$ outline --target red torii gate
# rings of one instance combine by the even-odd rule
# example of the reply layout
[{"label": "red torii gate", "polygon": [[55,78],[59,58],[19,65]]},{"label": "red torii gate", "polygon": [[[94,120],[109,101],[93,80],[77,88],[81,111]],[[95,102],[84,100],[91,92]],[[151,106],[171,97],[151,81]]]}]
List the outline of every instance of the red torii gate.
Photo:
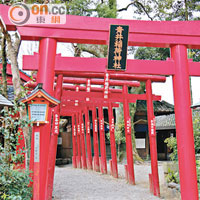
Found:
[{"label": "red torii gate", "polygon": [[[129,45],[136,46],[170,47],[172,59],[165,61],[138,61],[128,62],[128,67],[126,73],[148,74],[171,75],[173,76],[175,110],[178,152],[181,192],[182,199],[198,199],[198,195],[196,169],[193,132],[192,123],[190,92],[189,76],[200,76],[199,63],[190,62],[187,57],[187,48],[200,48],[200,30],[199,21],[183,22],[160,22],[142,21],[96,18],[73,16],[66,16],[66,24],[62,25],[30,25],[19,27],[14,26],[9,20],[7,15],[9,6],[0,5],[0,12],[8,30],[18,30],[22,40],[40,40],[40,51],[37,82],[43,84],[45,90],[53,96],[53,90],[54,74],[68,69],[64,68],[56,71],[57,62],[55,58],[56,54],[56,45],[57,41],[64,42],[86,43],[93,44],[107,44],[110,24],[122,24],[129,25],[130,29],[129,40]],[[42,184],[45,189],[47,173],[46,171],[48,160],[45,160],[48,156],[50,134],[42,134],[41,138],[46,140],[46,144],[41,151],[41,160],[44,164],[41,166],[42,180]],[[78,61],[87,63],[87,67],[78,68],[73,64],[73,68],[68,71],[86,71],[90,72],[94,70],[94,65],[96,70],[105,71],[105,65],[98,66],[98,63],[105,64],[105,60],[101,63],[102,59],[95,60],[91,59],[89,61],[84,59]],[[41,128],[41,133],[47,132],[50,133],[50,126],[46,125]],[[41,199],[45,199],[46,192],[41,192]],[[75,62],[73,58],[69,58],[68,62]],[[88,64],[90,62],[95,62],[95,65]],[[130,68],[133,63],[134,67]]]},{"label": "red torii gate", "polygon": [[[151,101],[156,98],[152,99],[152,91],[148,89],[147,90],[147,94],[139,94],[141,95],[133,94],[128,94],[127,88],[125,85],[129,83],[134,84],[125,81],[123,85],[123,93],[119,94],[121,93],[116,94],[114,100],[113,97],[113,93],[110,94],[108,101],[123,102],[124,108],[125,127],[126,137],[127,154],[128,170],[128,179],[129,183],[134,184],[135,184],[134,176],[133,167],[131,167],[133,162],[132,157],[132,150],[131,133],[130,120],[129,111],[129,107],[128,103],[134,101],[134,103],[137,99],[141,99],[145,100],[148,99],[149,96],[151,96],[151,99],[148,100],[148,107],[149,119],[154,119],[153,108],[153,103],[151,108],[150,106],[149,108],[149,103],[151,106]],[[152,172],[152,176],[153,174],[151,181],[152,187],[153,185],[154,194],[158,195],[160,194],[159,189],[159,182],[157,164],[157,157],[156,140],[151,139],[154,134],[155,137],[155,133],[149,135],[150,139],[151,148]],[[97,100],[102,100],[106,101],[103,98],[103,94],[99,93],[89,92],[91,93],[85,92],[78,92],[80,93],[70,91],[66,91],[63,95],[61,103],[65,108],[65,104],[68,100],[68,99],[72,100],[81,99],[83,102],[87,97]],[[144,81],[146,80],[151,87],[151,79],[155,81],[165,81],[165,77],[149,77],[135,76],[134,75],[134,79],[141,79]],[[84,79],[69,79],[65,82],[70,83],[86,83],[82,81],[88,81]],[[115,170],[112,175],[114,175],[114,177],[117,177],[117,166],[116,168],[117,163],[114,161],[112,166],[115,166]],[[76,86],[65,86],[65,89],[74,89],[75,91]],[[151,120],[149,120],[149,125],[151,131],[152,128],[152,124]],[[94,83],[96,83],[100,84],[100,81],[97,81],[93,80]],[[121,82],[115,81],[115,84],[121,84]],[[120,91],[119,89],[110,90],[113,92],[116,90],[116,91]],[[98,88],[99,91],[103,91],[103,88]],[[87,90],[85,89],[87,88],[82,86],[82,90]],[[65,112],[63,107],[61,111]],[[112,114],[111,110],[109,113]],[[120,97],[123,95],[125,97]],[[153,182],[155,184],[152,184],[152,180]],[[102,79],[101,84],[103,83]],[[159,97],[156,99],[159,100]],[[94,87],[93,90],[95,89]],[[112,141],[111,144],[112,146]]]},{"label": "red torii gate", "polygon": [[[109,101],[117,101],[119,102],[124,101],[124,105],[125,109],[124,110],[125,114],[126,133],[130,132],[130,127],[129,129],[127,125],[130,117],[129,116],[129,111],[128,106],[128,102],[136,101],[136,99],[146,99],[146,95],[127,94],[127,95],[124,94],[125,98],[121,98],[122,93],[121,94],[118,92],[122,92],[123,91],[119,89],[110,89],[111,93],[112,92],[110,95]],[[128,166],[129,181],[132,185],[133,184],[135,183],[134,179],[133,168],[131,164],[132,162],[133,164],[132,157],[131,139],[129,134],[126,134],[127,138],[127,146],[128,152],[127,150]],[[79,98],[80,100],[80,96],[82,97],[82,101],[83,101],[88,97],[88,93],[82,93],[84,92],[79,93],[73,92],[71,93],[70,94],[68,90],[67,93],[63,94],[63,98],[66,103],[68,103],[68,99],[75,100]],[[159,187],[158,174],[156,177],[157,166],[156,149],[156,143],[153,148],[151,148],[155,150],[151,152],[155,152],[155,158],[153,163],[152,161],[152,167],[155,169],[152,169],[153,173],[154,180],[155,184],[155,190],[159,195]],[[133,76],[135,77],[131,77],[131,78],[143,80],[143,81],[147,79],[151,79],[155,81],[165,81],[165,77],[139,76]],[[125,82],[115,81],[111,80],[111,83],[117,85],[124,85],[139,86],[138,82],[124,81]],[[103,99],[102,93],[99,97],[98,93],[94,94],[95,93],[89,93],[90,98],[98,99],[102,101]],[[68,78],[67,80],[65,77],[65,82],[69,82],[82,83],[86,80],[85,79],[81,80],[82,79],[72,79]],[[117,178],[117,162],[113,161],[113,169],[114,169],[112,175],[116,176]],[[66,89],[70,89],[75,90],[76,86],[75,86],[68,85],[63,87]],[[97,80],[95,79],[91,82],[98,84],[102,84],[104,80]],[[98,171],[99,167],[98,160],[99,162],[98,156],[94,156],[95,160],[98,163],[94,165],[97,166],[96,170]],[[68,109],[65,111],[66,106],[65,103],[62,103],[62,113],[64,113],[69,110]],[[98,88],[94,87],[96,88],[92,88],[93,91],[103,91],[103,88]],[[116,154],[116,149],[112,155],[113,158]],[[113,97],[113,92],[118,93],[120,94],[118,94],[114,95],[114,100]],[[82,90],[86,90],[86,88],[82,86],[81,88]],[[94,123],[95,125],[96,117],[94,114],[93,118],[95,118]],[[98,154],[98,146],[95,154],[99,155]],[[115,141],[111,142],[111,143],[113,147],[114,142]],[[52,176],[52,171],[48,176]],[[97,112],[93,110],[93,114]],[[159,100],[159,97],[156,99]],[[79,161],[79,165],[80,167],[80,163]],[[80,85],[79,88],[80,90]],[[114,149],[116,148],[111,148]],[[153,156],[152,159],[153,161]]]},{"label": "red torii gate", "polygon": [[[93,77],[102,77],[104,75],[103,72],[103,71],[100,73],[96,73],[92,74],[90,73],[86,74],[88,73],[77,72],[76,71],[75,75],[71,74],[74,72],[68,71],[70,72],[66,71],[68,72],[62,72],[62,74],[65,75],[70,76],[76,76],[76,77],[80,76],[87,77],[91,77],[93,74]],[[152,183],[154,190],[154,194],[159,196],[159,186],[156,180],[154,179],[159,179],[152,176],[149,177],[152,178]],[[110,77],[113,78],[119,79],[120,78],[125,79],[130,77],[131,80],[132,76],[128,74],[122,73],[120,74],[111,74]],[[27,56],[27,60],[33,64],[33,61],[36,60],[35,57],[32,57],[32,59],[29,59]],[[157,162],[157,153],[156,155],[154,150],[153,152],[154,152],[153,156],[156,160]],[[56,73],[57,74],[61,73],[61,71],[60,71],[56,69],[55,74]],[[151,120],[148,120],[149,123],[152,124],[153,118],[149,119]],[[81,70],[79,69],[77,69],[79,65],[75,66],[74,66],[76,70]],[[152,143],[156,144],[156,141],[150,141],[150,143]],[[152,170],[154,169],[158,169],[156,167],[152,167]],[[157,173],[152,171],[152,175]],[[63,61],[58,60],[58,62],[60,62],[62,63]],[[152,130],[151,128],[149,132],[152,132]],[[89,71],[92,71],[92,69],[87,70]],[[151,86],[147,88],[151,89]],[[151,104],[148,104],[148,106],[151,106]],[[84,69],[82,69],[85,72],[86,70]],[[34,69],[35,71],[35,68],[32,68],[32,70]],[[153,116],[153,114],[149,115],[152,116]],[[90,62],[88,61],[86,60],[86,62]],[[156,131],[154,130],[153,130],[154,132]],[[105,72],[105,67],[104,70]],[[25,58],[24,60],[26,60]],[[166,62],[168,62],[167,60]],[[56,68],[56,64],[55,67]],[[88,67],[90,67],[89,65]],[[127,73],[127,71],[125,72]],[[72,59],[73,61],[73,58]],[[196,172],[196,169],[195,170]]]},{"label": "red torii gate", "polygon": [[[153,185],[153,190],[152,192],[156,195],[160,196],[159,187],[159,182],[158,173],[157,160],[156,139],[151,139],[153,137],[150,137],[151,151],[152,165],[152,176],[150,176],[150,180],[152,187]],[[125,75],[125,78],[144,81],[150,80],[149,84],[151,85],[151,81],[165,81],[165,77],[153,76],[147,76],[129,75]],[[155,133],[152,134],[152,127],[152,123],[154,123],[153,105],[149,108],[149,125],[149,129],[151,134],[150,136],[155,136]],[[68,90],[67,93],[62,95],[66,98],[66,95],[70,96],[70,98],[75,100],[79,98],[81,96],[85,98],[89,96],[87,94],[85,97],[82,93],[82,95],[75,93],[70,93]],[[129,179],[130,183],[134,184],[134,179],[132,175],[132,171],[129,167],[131,162],[129,160],[128,171],[130,175],[129,174]],[[116,178],[117,176],[117,166],[116,159],[113,163],[112,168],[116,170],[113,170],[113,174]],[[71,82],[75,81],[77,83],[80,81],[80,83],[83,83],[83,81],[73,79],[66,78],[64,82]],[[111,74],[111,77],[116,78],[120,78],[124,79],[124,74],[122,78],[121,74]],[[63,87],[66,89],[74,89],[75,91],[76,86],[67,86],[69,85]],[[99,168],[98,165],[99,159],[95,159],[96,164],[93,166],[97,167],[97,172]],[[118,98],[118,100],[117,99],[113,100],[113,101],[117,101],[119,102],[121,98],[117,93],[115,98],[119,97]],[[125,117],[127,117],[127,118],[124,123],[128,123],[127,122],[130,117],[127,116],[128,111],[126,111],[126,113]],[[99,91],[103,91],[103,88],[93,88],[93,90]],[[98,76],[102,77],[103,74],[92,74],[92,76]],[[102,84],[102,81],[96,81],[92,80],[97,84]],[[115,150],[112,152],[113,156],[111,157],[114,157],[116,151]],[[97,98],[98,95],[91,94],[91,97],[94,96]],[[153,124],[153,132],[155,132],[155,129]],[[90,74],[85,74],[85,75],[90,77]],[[83,86],[81,90],[86,90]],[[93,113],[93,118],[97,118],[96,117]],[[92,121],[95,125],[96,120]],[[98,147],[96,153],[98,156]],[[148,106],[152,104],[150,103],[152,102],[148,103]],[[121,90],[119,90],[115,89],[116,92]],[[151,92],[147,94],[152,94],[152,90]],[[143,97],[146,96],[147,95],[143,95]],[[132,95],[134,96],[133,98],[137,96]],[[111,129],[112,130],[113,130],[111,133],[115,130]],[[102,96],[101,94],[101,98],[103,98]],[[112,98],[110,95],[110,99]],[[152,109],[152,111],[150,111],[150,109]],[[115,83],[116,85],[116,80]],[[116,148],[111,148],[114,149]]]},{"label": "red torii gate", "polygon": [[[79,133],[77,137],[82,136],[81,138],[82,148],[82,154],[83,168],[86,168],[86,160],[85,153],[84,140],[83,135],[84,137],[83,130],[83,125],[81,117],[79,112],[79,118],[77,115],[76,119],[79,119],[79,122],[81,122],[81,135],[80,132],[80,124],[78,124],[78,130]],[[107,171],[106,160],[105,140],[105,136],[104,134],[100,134],[101,142],[101,151],[102,155],[101,159],[102,161],[101,170],[102,172]],[[99,163],[98,144],[97,132],[98,131],[94,132],[94,135],[96,139],[93,141],[97,141],[97,142],[94,142],[95,155],[94,160],[96,171],[98,171],[99,167]],[[64,115],[69,112],[68,106],[66,111],[65,107],[66,109],[66,104],[70,105],[70,107],[75,104],[67,101],[74,95],[68,95],[68,99],[66,95],[62,95],[65,97],[61,97],[67,102],[62,103],[61,106],[62,113],[60,114]],[[87,133],[86,136],[87,140],[88,160],[89,168],[91,168],[92,163],[91,153],[90,148],[91,150],[91,145],[90,147],[91,142],[88,136],[90,137]],[[51,199],[52,193],[52,189],[53,179],[54,169],[50,171],[49,172],[49,192],[48,190],[49,195],[48,195]],[[120,82],[114,81],[116,85],[119,84],[128,84],[132,86],[139,86],[139,82],[129,82],[123,81],[125,82]],[[80,168],[81,165],[80,156],[81,152],[80,151],[80,138],[77,138],[78,146],[78,153],[79,155],[77,161]],[[112,158],[114,160],[116,160],[116,152],[115,145],[112,144],[111,147],[112,152],[113,152],[114,149],[114,153],[112,153]],[[96,106],[94,110],[94,104],[92,107],[93,119],[93,121],[96,122]],[[91,88],[92,91],[103,91],[102,88]],[[115,89],[111,89],[111,97],[113,92],[121,92],[121,90]],[[86,118],[86,126],[89,126],[88,125],[87,121],[88,117],[88,111],[86,111],[85,115],[87,119]],[[80,86],[73,87],[68,85],[68,89],[71,89],[80,88]],[[51,158],[52,168],[50,165],[49,169],[52,169],[55,163],[55,160],[53,163]],[[76,161],[76,157],[74,154],[73,159],[73,163],[77,162]],[[114,102],[115,101],[122,101],[119,97],[117,100],[115,96]],[[92,96],[91,95],[91,100],[95,99],[96,95]],[[117,162],[113,162],[113,167],[117,165]],[[58,83],[59,85],[60,76],[58,78],[57,85]],[[55,150],[53,157],[55,159],[55,156],[56,152]],[[115,138],[114,141],[112,139],[111,143],[115,143]],[[101,100],[99,97],[98,99],[102,101],[103,99],[101,96]],[[101,109],[99,109],[99,114],[101,113]],[[97,123],[93,123],[96,127]],[[128,149],[132,151],[132,147]],[[56,84],[56,90],[58,87]],[[85,90],[87,88],[81,88]],[[55,138],[55,141],[57,141],[57,138]],[[73,151],[75,155],[74,148],[73,150]],[[98,105],[103,103],[101,103],[98,103]],[[81,100],[83,101],[84,100],[85,102],[85,99]],[[50,159],[53,155],[49,155],[51,156]],[[73,139],[73,143],[74,145],[74,141]],[[99,80],[98,82],[95,83],[99,83]],[[74,93],[77,94],[77,92]]]},{"label": "red torii gate", "polygon": [[[79,114],[81,113],[83,114],[84,112],[86,119],[86,126],[87,126],[86,131],[86,133],[88,129],[87,122],[89,122],[89,117],[87,112],[90,110],[92,110],[92,112],[96,112],[96,107],[108,107],[109,105],[109,103],[103,103],[97,102],[99,103],[92,102],[94,103],[81,103],[84,105],[76,107],[74,106],[73,105],[72,107],[73,103],[69,103],[68,105],[71,105],[71,109],[70,108],[67,112],[65,111],[64,110],[65,116],[71,116],[78,112]],[[106,157],[103,158],[104,162],[101,163],[103,164],[102,167],[103,169],[101,171],[103,173],[107,173],[106,166]],[[91,157],[88,157],[89,160],[87,169],[92,169],[92,166]],[[99,163],[95,164],[94,165],[94,170],[96,171],[100,171],[99,169]],[[94,141],[94,149],[98,149],[98,140],[96,137],[97,142],[95,143]],[[118,107],[118,104],[116,104],[112,103],[112,107]],[[96,155],[96,152],[95,154],[95,159],[99,159],[99,155]],[[103,148],[101,148],[101,150],[103,153],[105,148],[103,145]],[[93,121],[97,119],[96,116],[95,116]],[[100,140],[100,144],[101,142],[103,138],[101,138]],[[74,159],[74,163],[76,163],[75,157]],[[87,137],[86,138],[87,142],[89,141]],[[96,124],[97,123],[93,124],[96,125]],[[89,151],[89,149],[86,150]],[[76,164],[73,165],[76,166]],[[105,137],[104,140],[105,142]],[[80,169],[80,164],[79,167]],[[102,147],[102,145],[100,146]]]},{"label": "red torii gate", "polygon": [[[97,89],[102,92],[94,92],[92,91],[96,90],[97,88],[91,88],[91,92],[81,92],[81,91],[77,93],[78,92],[68,91],[63,91],[62,103],[62,113],[64,113],[69,110],[68,109],[65,104],[69,101],[67,100],[74,100],[78,99],[82,101],[86,101],[87,97],[88,98],[93,102],[95,99],[95,101],[99,101],[98,106],[98,107],[102,107],[99,105],[106,102],[122,102],[124,98],[120,97],[124,94],[122,93],[118,93],[114,94],[113,92],[122,91],[118,89],[111,89],[110,91],[110,95],[108,100],[104,100],[102,91],[103,92],[103,88],[99,88]],[[95,157],[95,164],[94,166],[96,171],[99,171],[99,165],[98,150],[98,146],[94,144],[95,155],[96,154],[98,155],[96,156]],[[96,113],[96,105],[94,108],[94,105],[92,111],[93,117],[93,122],[95,128],[97,126]],[[117,166],[116,168],[117,163],[117,162],[113,161],[113,166],[115,166],[116,170],[115,169],[115,173],[112,174],[116,177],[117,177]],[[139,86],[139,83],[137,82],[129,82],[130,85],[135,86]],[[111,143],[111,150],[116,149],[112,146],[114,146],[115,140],[112,140]],[[131,102],[135,102],[135,98],[135,97],[133,94],[131,97],[134,97],[131,101],[131,99],[129,96],[129,102]],[[98,141],[96,135],[97,129],[94,133],[95,137],[94,140],[97,141]],[[74,81],[76,82],[77,84],[77,82],[82,83],[82,80],[79,79]],[[102,115],[102,108],[100,108],[99,111],[99,115]],[[73,87],[72,86],[68,86],[67,89],[73,89]],[[112,150],[112,157],[114,160],[115,153],[114,154]],[[122,84],[122,82],[119,82],[115,81],[116,84]],[[84,91],[85,89],[86,91],[86,87],[82,87]],[[127,151],[131,150],[132,152],[132,148],[129,148]],[[86,106],[89,103],[85,102]],[[72,79],[71,82],[74,82]],[[66,110],[65,112],[65,108],[67,108]],[[105,172],[105,168],[104,166],[104,170]],[[127,84],[125,81],[124,84],[126,83]],[[103,163],[104,165],[106,164],[104,163]],[[94,128],[93,131],[95,130]]]},{"label": "red torii gate", "polygon": [[[158,195],[159,194],[158,190],[157,192],[155,188],[154,193],[154,194]],[[157,184],[155,183],[152,185],[156,188],[159,188],[155,186]],[[153,155],[155,155],[154,153]],[[124,75],[124,74],[123,73],[123,75]],[[153,168],[152,167],[152,169],[153,169]]]}]

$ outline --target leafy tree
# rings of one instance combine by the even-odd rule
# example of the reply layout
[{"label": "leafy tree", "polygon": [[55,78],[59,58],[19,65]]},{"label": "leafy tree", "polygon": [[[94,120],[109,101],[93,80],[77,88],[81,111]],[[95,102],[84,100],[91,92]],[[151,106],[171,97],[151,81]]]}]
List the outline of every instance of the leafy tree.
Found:
[{"label": "leafy tree", "polygon": [[139,47],[136,51],[135,55],[135,59],[150,60],[166,60],[169,56],[170,58],[170,52],[168,48],[160,48],[148,47],[150,48],[144,47]]},{"label": "leafy tree", "polygon": [[193,111],[193,131],[194,135],[195,147],[195,153],[198,154],[200,153],[200,113],[197,111]]},{"label": "leafy tree", "polygon": [[[12,78],[12,79],[15,97],[15,101],[21,98],[24,94],[24,89],[20,78],[19,67],[17,57],[18,59],[19,46],[20,48],[21,41],[16,31],[14,34],[9,33],[5,28],[3,24],[3,20],[2,22],[0,18],[0,30],[1,40],[1,45],[2,53],[1,55],[3,63],[3,82],[4,86],[3,89],[3,93],[6,97],[6,91],[5,91],[7,86],[6,81],[6,65],[7,65],[6,61],[8,58],[11,64]],[[23,131],[25,139],[25,144],[27,150],[29,145],[30,140],[30,136],[29,131],[27,127],[23,127]],[[27,110],[20,107],[19,110],[20,117],[21,119],[25,119],[27,115],[26,111]],[[13,3],[19,2],[21,1],[2,1],[1,3],[7,4],[10,5]],[[27,168],[28,166],[28,162],[26,162]]]},{"label": "leafy tree", "polygon": [[84,16],[100,17],[109,18],[116,18],[117,16],[116,0],[106,0],[102,1],[96,0],[98,1],[90,0],[72,0],[70,1],[66,1],[66,3],[68,14]]},{"label": "leafy tree", "polygon": [[178,155],[177,146],[177,142],[176,137],[170,136],[172,137],[166,138],[164,142],[167,143],[167,147],[168,147],[173,151],[170,155],[170,159],[173,161],[178,161]]},{"label": "leafy tree", "polygon": [[199,6],[199,1],[195,0],[167,0],[163,1],[159,0],[147,0],[149,1],[143,0],[139,0],[137,1],[130,1],[132,2],[128,5],[130,6],[134,6],[136,8],[134,12],[134,14],[141,15],[145,15],[151,20],[169,21],[176,20],[186,20],[184,21],[193,20],[198,20],[199,18],[200,17],[195,14],[199,12],[200,4]]},{"label": "leafy tree", "polygon": [[[136,1],[140,3],[141,4],[136,4],[134,0],[130,5],[134,6],[137,8],[134,13],[137,14],[142,15],[146,15],[150,20],[171,21],[181,21],[198,20],[200,19],[199,15],[200,7],[199,1],[195,0],[167,0],[163,1],[159,0],[154,1],[150,0],[151,1],[139,0],[141,1]],[[145,48],[139,47],[137,51],[136,52],[136,56],[137,58],[139,54],[142,54],[139,59],[165,60],[168,57],[170,57],[170,53],[169,49],[157,48]],[[188,57],[193,59],[195,61],[200,61],[200,51],[196,49],[191,49],[188,53]],[[141,9],[144,7],[146,9]]]}]

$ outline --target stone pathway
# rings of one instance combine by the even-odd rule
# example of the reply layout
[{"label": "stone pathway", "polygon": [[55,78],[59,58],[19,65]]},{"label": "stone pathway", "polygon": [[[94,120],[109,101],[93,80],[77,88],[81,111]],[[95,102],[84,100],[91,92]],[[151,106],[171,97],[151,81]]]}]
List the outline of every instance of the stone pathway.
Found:
[{"label": "stone pathway", "polygon": [[[103,175],[100,173],[79,169],[73,169],[71,165],[69,165],[62,167],[56,167],[55,173],[54,188],[54,199],[59,200],[104,200],[102,199],[111,200],[133,200],[131,199],[140,200],[153,200],[160,199],[150,194],[149,190],[148,181],[148,174],[150,171],[150,167],[149,163],[142,165],[135,165],[136,182],[135,186],[127,184],[124,178],[124,165],[118,165],[120,178],[116,179],[108,175]],[[159,166],[160,175],[160,179],[161,185],[164,180],[164,175],[162,170],[162,166]]]}]

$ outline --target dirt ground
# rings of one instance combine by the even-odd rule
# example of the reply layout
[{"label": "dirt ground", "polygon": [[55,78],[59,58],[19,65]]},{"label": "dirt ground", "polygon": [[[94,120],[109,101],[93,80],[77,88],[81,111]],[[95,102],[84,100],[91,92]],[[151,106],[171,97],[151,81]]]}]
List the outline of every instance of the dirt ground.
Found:
[{"label": "dirt ground", "polygon": [[138,200],[154,200],[158,199],[177,200],[181,198],[173,191],[169,190],[165,187],[164,180],[164,174],[163,170],[162,163],[159,163],[159,177],[161,188],[161,198],[156,197],[152,195],[149,191],[148,175],[151,170],[149,161],[142,164],[134,166],[135,173],[136,185],[134,186],[127,183],[125,179],[125,174],[124,165],[120,164],[118,165],[119,177],[117,180],[108,174],[106,175],[92,171],[79,169],[73,169],[72,165],[68,165],[60,167],[56,167],[55,173],[54,186],[54,190],[53,195],[55,200],[104,200],[102,199],[111,200],[129,200],[133,199]]}]

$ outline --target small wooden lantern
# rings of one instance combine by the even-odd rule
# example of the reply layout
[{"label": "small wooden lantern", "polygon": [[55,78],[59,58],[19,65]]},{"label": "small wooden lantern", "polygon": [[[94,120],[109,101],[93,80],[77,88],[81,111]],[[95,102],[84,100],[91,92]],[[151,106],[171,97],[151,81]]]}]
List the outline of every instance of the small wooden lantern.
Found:
[{"label": "small wooden lantern", "polygon": [[61,102],[50,95],[43,89],[42,88],[42,84],[39,83],[35,89],[25,98],[20,100],[22,101],[20,102],[26,103],[28,106],[28,112],[29,120],[32,120],[34,124],[35,123],[48,123],[48,119],[47,121],[48,115],[49,107],[53,107],[59,104]]}]

